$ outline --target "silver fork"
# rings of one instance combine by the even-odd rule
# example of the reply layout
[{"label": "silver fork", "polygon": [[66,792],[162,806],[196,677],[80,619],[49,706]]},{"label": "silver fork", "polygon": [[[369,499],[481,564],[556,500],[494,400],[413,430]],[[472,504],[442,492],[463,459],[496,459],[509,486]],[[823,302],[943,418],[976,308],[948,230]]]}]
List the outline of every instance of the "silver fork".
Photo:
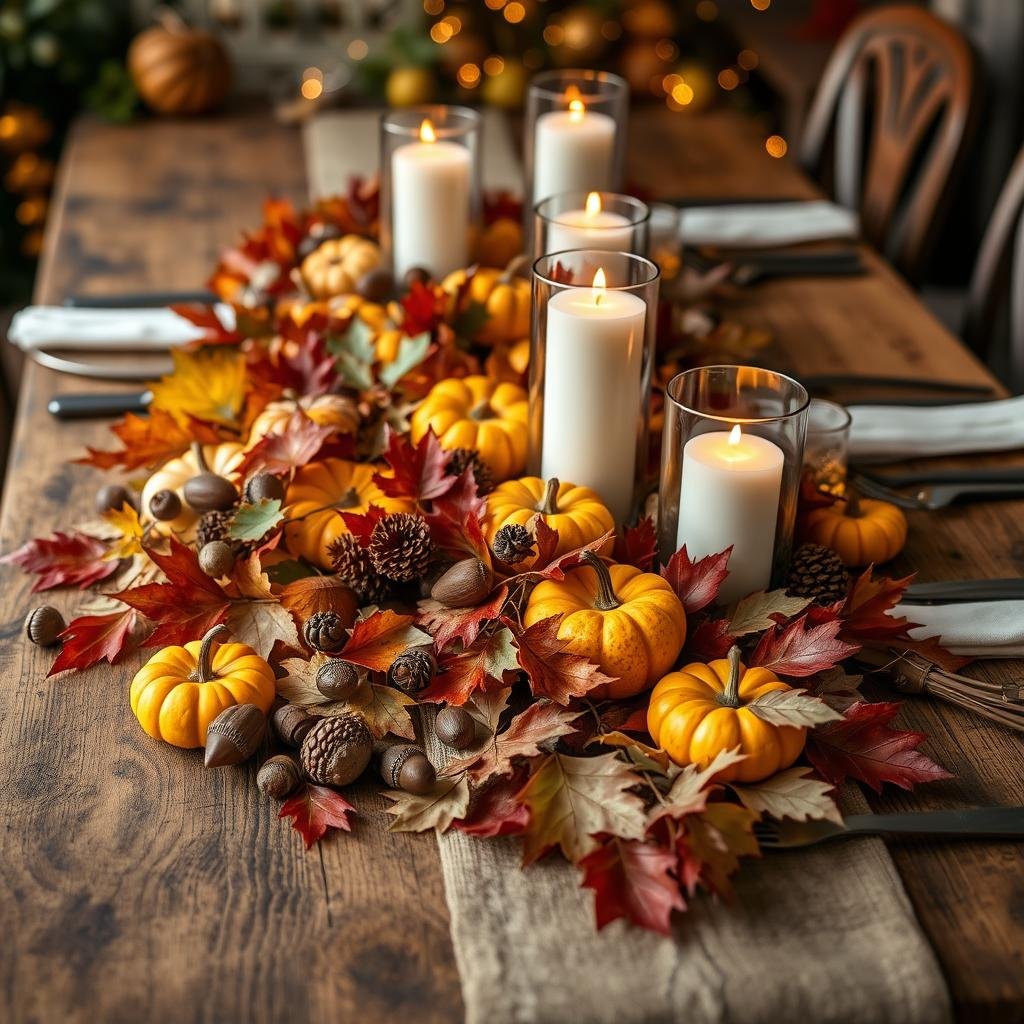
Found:
[{"label": "silver fork", "polygon": [[992,807],[961,810],[947,810],[917,813],[849,815],[842,825],[829,821],[764,820],[756,822],[753,827],[754,834],[763,849],[799,848],[835,839],[859,835],[880,836],[890,835],[971,838],[996,837],[1024,839],[1024,807]]},{"label": "silver fork", "polygon": [[914,510],[937,510],[948,506],[960,498],[988,495],[995,497],[1008,498],[1024,495],[1024,482],[938,484],[920,487],[914,494],[905,494],[868,477],[857,474],[854,479],[855,485],[862,494],[890,502],[904,508]]}]

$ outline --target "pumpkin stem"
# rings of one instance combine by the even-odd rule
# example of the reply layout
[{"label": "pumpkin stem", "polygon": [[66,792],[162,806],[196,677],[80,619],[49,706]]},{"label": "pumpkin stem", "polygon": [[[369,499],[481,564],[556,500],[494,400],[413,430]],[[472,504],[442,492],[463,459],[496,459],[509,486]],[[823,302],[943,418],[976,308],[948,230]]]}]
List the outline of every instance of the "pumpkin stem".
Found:
[{"label": "pumpkin stem", "polygon": [[188,677],[190,681],[198,683],[207,682],[213,678],[211,663],[214,642],[223,634],[228,633],[228,627],[222,623],[211,628],[205,635],[202,640],[195,670]]},{"label": "pumpkin stem", "polygon": [[199,473],[209,473],[210,469],[206,461],[201,443],[197,441],[193,441],[190,447],[196,459]]},{"label": "pumpkin stem", "polygon": [[860,498],[856,490],[851,488],[848,493],[843,514],[847,517],[852,518],[861,518],[863,514],[860,504]]},{"label": "pumpkin stem", "polygon": [[594,569],[597,576],[598,589],[594,605],[597,610],[608,611],[620,607],[622,603],[614,591],[609,570],[605,563],[593,551],[587,551],[582,555],[583,560]]},{"label": "pumpkin stem", "polygon": [[741,651],[738,645],[733,645],[730,649],[727,656],[729,664],[729,677],[724,691],[718,699],[720,704],[726,707],[737,708],[741,706],[739,694]]},{"label": "pumpkin stem", "polygon": [[347,509],[360,505],[360,498],[356,488],[350,486],[339,498],[333,507],[341,509]]},{"label": "pumpkin stem", "polygon": [[507,265],[498,279],[499,282],[505,284],[510,283],[529,259],[528,255],[524,253],[520,253],[514,257]]},{"label": "pumpkin stem", "polygon": [[536,511],[546,516],[558,513],[557,496],[560,484],[558,478],[552,478],[547,481],[545,492],[540,503],[536,507]]},{"label": "pumpkin stem", "polygon": [[160,5],[153,13],[154,20],[167,31],[173,33],[180,33],[186,31],[188,27],[186,22],[179,12],[166,5]]},{"label": "pumpkin stem", "polygon": [[483,399],[470,410],[468,415],[471,419],[479,421],[489,419],[494,417],[494,411],[488,399]]}]

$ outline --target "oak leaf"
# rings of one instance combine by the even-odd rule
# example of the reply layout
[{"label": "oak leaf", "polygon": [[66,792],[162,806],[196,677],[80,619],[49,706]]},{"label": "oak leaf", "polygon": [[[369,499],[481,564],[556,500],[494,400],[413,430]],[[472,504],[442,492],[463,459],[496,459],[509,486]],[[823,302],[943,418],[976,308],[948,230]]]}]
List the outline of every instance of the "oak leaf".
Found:
[{"label": "oak leaf", "polygon": [[411,615],[402,615],[390,610],[377,610],[367,617],[356,622],[344,647],[337,657],[350,663],[362,666],[372,671],[386,672],[396,657],[409,647],[424,646],[431,643],[431,637],[414,626],[415,617]]},{"label": "oak leaf", "polygon": [[732,552],[731,546],[723,552],[709,555],[696,561],[691,561],[684,544],[670,559],[667,565],[661,569],[661,574],[669,583],[683,604],[688,615],[703,609],[715,601],[722,584],[728,576],[728,562]]},{"label": "oak leaf", "polygon": [[758,783],[739,784],[729,783],[730,787],[743,804],[754,813],[778,819],[789,818],[797,821],[816,820],[829,820],[842,825],[842,816],[831,794],[833,785],[810,776],[812,769],[806,766],[795,766],[780,772]]},{"label": "oak leaf", "polygon": [[245,358],[239,351],[229,348],[216,348],[192,352],[176,349],[171,352],[175,368],[171,374],[150,385],[152,396],[152,407],[169,413],[184,427],[190,417],[227,426],[236,426],[244,408],[247,385]]},{"label": "oak leaf", "polygon": [[438,778],[430,792],[424,795],[416,795],[399,791],[387,791],[384,795],[394,802],[385,810],[396,818],[389,826],[389,831],[405,831],[420,832],[432,829],[442,833],[449,828],[454,820],[463,818],[468,811],[470,798],[469,784],[464,775],[456,778]]},{"label": "oak leaf", "polygon": [[507,628],[503,627],[495,631],[480,634],[471,646],[460,652],[447,651],[438,661],[438,671],[429,688],[419,695],[419,700],[425,702],[442,702],[460,707],[477,691],[497,687],[512,681],[519,670],[512,634]]},{"label": "oak leaf", "polygon": [[102,615],[87,615],[74,618],[60,635],[62,647],[49,672],[48,677],[69,669],[82,670],[104,660],[115,665],[134,645],[135,636],[139,621],[137,612],[132,607]]},{"label": "oak leaf", "polygon": [[332,829],[351,831],[349,815],[355,812],[355,808],[337,792],[329,788],[308,783],[283,804],[279,813],[279,818],[290,818],[292,827],[302,836],[306,849],[309,850]]},{"label": "oak leaf", "polygon": [[23,571],[39,576],[32,588],[33,593],[62,586],[75,586],[83,589],[112,575],[118,570],[117,562],[107,560],[107,545],[100,539],[77,531],[70,534],[57,531],[48,537],[33,539],[14,551],[0,558],[0,562],[18,565]]},{"label": "oak leaf", "polygon": [[762,635],[749,660],[749,666],[767,668],[778,675],[794,677],[807,677],[829,669],[858,651],[861,645],[838,639],[843,623],[837,619],[828,620],[815,625],[808,625],[808,615],[804,614],[786,625],[773,627]]}]

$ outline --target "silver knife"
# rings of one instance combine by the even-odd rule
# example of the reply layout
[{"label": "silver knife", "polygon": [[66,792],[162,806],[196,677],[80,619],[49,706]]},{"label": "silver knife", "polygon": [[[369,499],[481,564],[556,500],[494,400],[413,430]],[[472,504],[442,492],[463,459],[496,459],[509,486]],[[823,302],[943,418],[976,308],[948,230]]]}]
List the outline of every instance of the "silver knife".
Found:
[{"label": "silver knife", "polygon": [[901,598],[901,603],[916,604],[933,604],[1024,599],[1024,579],[1012,578],[1001,579],[949,581],[936,581],[910,584]]}]

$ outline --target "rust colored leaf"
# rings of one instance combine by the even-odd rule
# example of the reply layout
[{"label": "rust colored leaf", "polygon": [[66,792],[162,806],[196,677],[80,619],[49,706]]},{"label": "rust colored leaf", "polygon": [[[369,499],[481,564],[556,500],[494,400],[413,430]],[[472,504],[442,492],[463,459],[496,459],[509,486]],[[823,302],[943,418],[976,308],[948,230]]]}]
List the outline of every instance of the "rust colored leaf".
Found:
[{"label": "rust colored leaf", "polygon": [[421,702],[440,702],[461,707],[476,691],[497,688],[513,681],[519,669],[512,634],[506,627],[492,633],[480,634],[471,646],[460,652],[448,651],[439,660],[437,673],[430,687],[418,696]]},{"label": "rust colored leaf", "polygon": [[386,672],[396,657],[408,648],[430,644],[432,638],[414,626],[415,617],[411,615],[402,615],[390,610],[379,610],[355,624],[348,641],[338,657],[353,664],[360,665],[372,671]]},{"label": "rust colored leaf", "polygon": [[112,575],[118,568],[117,560],[107,559],[108,547],[104,541],[81,532],[67,533],[57,531],[48,537],[33,539],[14,551],[0,558],[0,562],[17,565],[24,571],[39,576],[32,588],[33,593],[62,586],[74,586],[83,589]]},{"label": "rust colored leaf", "polygon": [[137,612],[130,608],[107,614],[82,616],[72,620],[61,634],[62,647],[49,672],[48,677],[67,670],[83,670],[103,660],[115,665],[133,647],[138,618]]},{"label": "rust colored leaf", "polygon": [[301,835],[308,851],[331,830],[338,829],[351,832],[349,817],[356,809],[337,792],[329,788],[308,783],[283,804],[279,813],[279,818],[290,818],[292,827]]},{"label": "rust colored leaf", "polygon": [[473,646],[482,628],[489,622],[499,617],[508,595],[507,586],[500,586],[483,605],[473,608],[451,608],[431,599],[420,600],[416,622],[432,635],[438,649],[442,650],[457,641],[466,649]]},{"label": "rust colored leaf", "polygon": [[525,766],[514,771],[511,775],[494,777],[471,794],[469,811],[464,818],[453,822],[453,826],[460,831],[478,838],[491,838],[504,835],[513,835],[521,833],[529,822],[529,811],[519,799],[519,793],[528,776],[528,771]]},{"label": "rust colored leaf", "polygon": [[842,622],[836,619],[807,627],[807,614],[782,627],[776,626],[762,635],[749,661],[750,666],[764,667],[782,676],[805,677],[830,669],[859,650],[861,645],[839,639]]},{"label": "rust colored leaf", "polygon": [[299,622],[304,622],[315,613],[325,611],[332,611],[338,614],[344,624],[349,625],[354,622],[358,607],[358,600],[353,591],[334,576],[311,576],[299,579],[287,584],[282,588],[279,596],[281,604],[293,614]]},{"label": "rust colored leaf", "polygon": [[223,438],[213,425],[190,417],[182,424],[170,413],[154,407],[146,417],[128,413],[110,428],[124,446],[119,450],[108,451],[87,448],[87,455],[74,461],[80,464],[93,466],[100,469],[122,468],[128,470],[161,464],[184,453],[195,440],[205,445],[218,443]]},{"label": "rust colored leaf", "polygon": [[410,498],[422,502],[440,498],[452,490],[456,483],[456,477],[447,475],[445,469],[450,457],[442,448],[432,429],[414,446],[405,435],[400,434],[388,426],[386,430],[384,458],[392,470],[392,475],[378,474],[374,477],[374,482],[384,494],[394,497]]},{"label": "rust colored leaf", "polygon": [[621,535],[616,538],[614,557],[617,562],[632,565],[644,572],[650,571],[657,553],[657,537],[653,518],[645,515],[636,525],[626,528]]},{"label": "rust colored leaf", "polygon": [[242,479],[259,472],[265,472],[277,475],[288,473],[307,464],[318,455],[325,442],[334,432],[334,427],[316,423],[300,409],[296,409],[291,415],[283,431],[266,436],[247,452],[236,471]]}]

